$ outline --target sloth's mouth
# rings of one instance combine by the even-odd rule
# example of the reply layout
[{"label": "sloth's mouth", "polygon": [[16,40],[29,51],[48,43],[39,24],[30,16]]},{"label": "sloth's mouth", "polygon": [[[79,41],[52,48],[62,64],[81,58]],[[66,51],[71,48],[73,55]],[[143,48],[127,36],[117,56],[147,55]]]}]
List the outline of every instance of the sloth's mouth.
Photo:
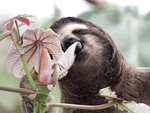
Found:
[{"label": "sloth's mouth", "polygon": [[89,55],[88,45],[86,44],[87,43],[78,38],[74,36],[66,36],[62,42],[62,50],[65,52],[70,46],[76,42],[79,42],[79,45],[76,46],[75,52],[76,56],[75,61],[82,61],[87,59]]},{"label": "sloth's mouth", "polygon": [[[84,61],[88,58],[89,54],[88,50],[88,46],[85,44],[80,42],[79,45],[76,46],[75,53],[76,55],[75,62]],[[65,52],[68,48],[66,49],[61,45],[62,46],[62,50]],[[71,46],[71,45],[70,44],[70,46]]]},{"label": "sloth's mouth", "polygon": [[80,42],[76,47],[75,51],[76,55],[80,53],[84,47],[82,43]]},{"label": "sloth's mouth", "polygon": [[[84,47],[84,46],[81,42],[77,41],[80,43],[76,46],[75,53],[76,55],[80,53]],[[73,43],[66,48],[62,45],[61,46],[63,51],[65,52]]]}]

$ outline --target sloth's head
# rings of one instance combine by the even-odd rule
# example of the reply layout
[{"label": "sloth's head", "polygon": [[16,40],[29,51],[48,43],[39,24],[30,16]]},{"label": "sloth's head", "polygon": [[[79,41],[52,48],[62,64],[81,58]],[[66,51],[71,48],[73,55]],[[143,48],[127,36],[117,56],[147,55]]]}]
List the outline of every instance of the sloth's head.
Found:
[{"label": "sloth's head", "polygon": [[83,79],[82,84],[85,80],[85,82],[89,81],[92,83],[94,79],[96,79],[103,78],[105,73],[110,65],[114,56],[114,54],[117,49],[116,45],[108,34],[108,33],[103,30],[100,26],[98,26],[95,24],[84,19],[71,17],[66,17],[68,18],[63,18],[55,22],[51,27],[60,37],[59,39],[61,43],[62,47],[64,51],[71,45],[76,42],[80,42],[82,44],[82,48],[78,48],[77,46],[75,53],[76,53],[76,58],[74,63],[70,69],[68,74],[67,76],[68,80],[69,78],[75,81],[79,84],[78,81]]}]

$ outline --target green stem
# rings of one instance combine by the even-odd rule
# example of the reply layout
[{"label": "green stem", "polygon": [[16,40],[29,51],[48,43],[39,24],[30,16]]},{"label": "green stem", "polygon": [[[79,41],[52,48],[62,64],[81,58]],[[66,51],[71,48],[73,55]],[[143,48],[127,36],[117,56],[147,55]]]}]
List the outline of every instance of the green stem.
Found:
[{"label": "green stem", "polygon": [[0,86],[0,90],[12,92],[20,93],[28,95],[32,94],[36,94],[38,93],[31,90],[23,88],[15,88],[3,86]]},{"label": "green stem", "polygon": [[24,53],[22,49],[22,45],[19,45],[16,41],[16,40],[13,36],[12,34],[10,35],[13,42],[20,55],[23,55]]},{"label": "green stem", "polygon": [[47,106],[50,107],[56,107],[69,108],[78,109],[91,110],[98,110],[108,108],[118,103],[116,102],[111,102],[106,104],[100,105],[80,105],[72,104],[58,103],[48,103]]},{"label": "green stem", "polygon": [[33,80],[29,70],[28,67],[26,60],[24,55],[21,55],[21,57],[24,67],[25,71],[27,75],[27,77],[31,86],[34,91],[36,91],[36,86]]},{"label": "green stem", "polygon": [[36,98],[32,101],[34,102],[34,106],[33,113],[36,113],[37,109],[37,95]]},{"label": "green stem", "polygon": [[[37,113],[37,111],[39,108],[41,112],[39,113],[45,113],[46,106],[45,106],[47,102],[48,95],[50,91],[48,90],[47,85],[43,83],[39,83],[38,86],[38,94],[34,100],[34,105],[35,109],[34,107],[34,113]],[[40,107],[39,105],[40,103]]]},{"label": "green stem", "polygon": [[41,103],[39,102],[37,102],[37,108],[36,113],[41,113]]}]

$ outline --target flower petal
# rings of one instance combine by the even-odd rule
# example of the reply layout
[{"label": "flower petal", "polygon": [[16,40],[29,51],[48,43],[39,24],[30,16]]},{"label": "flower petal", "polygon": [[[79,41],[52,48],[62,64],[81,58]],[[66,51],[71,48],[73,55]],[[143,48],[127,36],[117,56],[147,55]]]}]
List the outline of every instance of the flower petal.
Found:
[{"label": "flower petal", "polygon": [[[24,25],[25,24],[21,23],[18,25],[20,27]],[[35,23],[35,21],[30,21],[30,23]]]},{"label": "flower petal", "polygon": [[54,62],[58,62],[62,56],[64,52],[63,52],[59,41],[57,37],[59,36],[51,29],[49,29],[44,33],[43,34],[40,39],[41,41],[42,39],[42,42],[44,45],[49,51],[52,55],[53,57]]},{"label": "flower petal", "polygon": [[55,86],[58,80],[59,74],[60,69],[59,68],[58,64],[55,64],[53,65],[54,69],[53,76],[52,80],[50,84],[54,84],[52,85]]},{"label": "flower petal", "polygon": [[59,37],[52,29],[48,29],[40,38],[40,40],[42,40],[46,39],[50,37]]},{"label": "flower petal", "polygon": [[45,32],[44,29],[40,28],[36,28],[35,30],[34,28],[34,32],[36,36],[36,39],[39,40],[39,39],[44,32]]},{"label": "flower petal", "polygon": [[15,20],[17,20],[22,23],[26,25],[30,26],[30,20],[24,17],[19,16],[15,18],[17,19]]},{"label": "flower petal", "polygon": [[27,29],[23,34],[23,38],[26,40],[36,42],[38,39],[39,41],[39,39],[43,33],[45,33],[44,29],[40,28],[37,28],[33,30],[31,29]]},{"label": "flower petal", "polygon": [[[60,45],[58,44],[60,44],[59,40],[57,38],[53,37],[51,38],[50,38],[46,41],[49,43],[46,47],[52,55],[53,57],[53,59],[55,63],[59,61],[62,57],[64,53],[62,50]],[[45,46],[46,43],[43,42]],[[51,42],[51,43],[50,44],[50,42]],[[59,46],[58,46],[58,45],[59,45]]]},{"label": "flower petal", "polygon": [[24,39],[30,42],[30,41],[35,42],[37,39],[35,34],[33,30],[29,29],[28,29],[22,34],[23,38]]},{"label": "flower petal", "polygon": [[63,55],[63,56],[59,62],[58,64],[59,64],[63,67],[64,67],[64,69],[62,68],[60,69],[64,71],[60,71],[60,72],[59,76],[60,75],[59,79],[60,79],[66,75],[67,74],[64,75],[65,72],[70,68],[74,61],[76,56],[75,51],[76,47],[82,43],[79,42],[75,42],[77,43],[72,44],[66,51]]},{"label": "flower petal", "polygon": [[[20,55],[17,50],[14,44],[12,44],[8,52],[5,57],[5,60],[8,59],[7,64],[7,69],[10,73],[11,69],[12,69],[13,74],[18,78],[21,78],[26,74],[24,68]],[[35,61],[37,57],[37,51],[36,46],[32,45],[32,43],[29,44],[27,41],[24,41],[23,45],[25,58],[27,62],[29,70],[31,70],[34,66]]]},{"label": "flower petal", "polygon": [[11,31],[13,27],[14,21],[17,20],[24,24],[29,26],[30,24],[29,18],[28,20],[26,17],[33,17],[35,16],[24,14],[23,15],[19,15],[12,18],[4,22],[5,23],[1,26],[3,27],[0,27],[0,31],[6,24],[6,28],[5,26],[6,30],[7,30]]},{"label": "flower petal", "polygon": [[28,14],[21,14],[23,15],[19,15],[17,16],[26,17],[31,17],[35,18],[35,16]]},{"label": "flower petal", "polygon": [[13,32],[9,31],[7,32],[6,32],[0,35],[0,41],[1,41],[5,38],[9,36],[11,36],[9,35]]},{"label": "flower petal", "polygon": [[14,22],[12,21],[8,22],[7,23],[5,29],[11,31],[13,27]]},{"label": "flower petal", "polygon": [[8,59],[7,64],[7,68],[8,72],[10,72],[14,64],[14,60],[15,62],[17,58],[18,60],[20,57],[19,53],[18,53],[14,44],[11,44],[10,48],[7,53],[4,59],[4,60]]},{"label": "flower petal", "polygon": [[52,65],[51,61],[50,56],[46,48],[43,48],[41,56],[40,65],[39,74],[38,72],[38,77],[39,81],[44,83],[49,84],[50,82],[51,76],[51,72],[50,74],[52,66]]}]

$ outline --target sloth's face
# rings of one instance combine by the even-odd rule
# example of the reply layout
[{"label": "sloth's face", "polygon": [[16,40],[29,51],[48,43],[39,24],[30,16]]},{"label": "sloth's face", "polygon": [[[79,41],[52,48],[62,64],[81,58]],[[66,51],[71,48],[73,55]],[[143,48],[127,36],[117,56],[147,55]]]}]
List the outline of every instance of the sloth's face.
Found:
[{"label": "sloth's face", "polygon": [[102,70],[102,68],[105,68],[109,63],[113,55],[113,48],[111,44],[111,39],[107,33],[100,27],[84,19],[78,18],[69,17],[67,18],[63,18],[55,22],[51,27],[60,37],[59,38],[63,50],[66,51],[66,49],[74,43],[76,42],[80,42],[82,46],[82,48],[78,48],[78,46],[75,51],[76,55],[76,58],[74,64],[72,65],[72,69],[77,70],[75,69],[82,68],[82,70],[88,69],[85,71],[93,71]]},{"label": "sloth's face", "polygon": [[83,47],[79,48],[77,47],[75,51],[76,55],[76,57],[75,62],[79,63],[82,62],[87,63],[85,62],[91,63],[88,61],[94,60],[95,62],[95,60],[100,58],[102,54],[101,53],[104,48],[103,47],[102,45],[101,47],[100,41],[97,37],[91,34],[86,34],[84,33],[88,31],[86,30],[89,30],[88,26],[81,24],[69,24],[64,27],[56,34],[60,35],[59,39],[61,43],[62,47],[63,50],[66,51],[66,49],[74,43],[76,42],[80,42],[82,46]]},{"label": "sloth's face", "polygon": [[78,42],[80,42],[82,46],[81,48],[78,47],[77,46],[75,51],[76,57],[75,61],[81,61],[85,60],[84,61],[88,59],[89,55],[89,48],[87,44],[87,40],[82,36],[76,35],[74,32],[77,28],[82,29],[87,27],[83,25],[74,25],[76,26],[72,25],[67,25],[67,26],[63,28],[66,29],[61,31],[64,31],[59,33],[60,35],[60,39],[59,37],[62,47],[62,48],[64,51],[69,48],[69,45],[70,47],[73,43]]},{"label": "sloth's face", "polygon": [[[71,84],[76,87],[86,87],[82,85],[85,84],[87,89],[91,87],[89,86],[93,86],[91,91],[93,91],[93,87],[97,89],[101,89],[100,88],[97,84],[99,84],[99,80],[96,84],[95,80],[97,79],[102,80],[107,76],[101,76],[105,74],[110,64],[111,60],[112,59],[114,50],[111,42],[113,42],[109,35],[100,27],[84,19],[71,17],[67,17],[69,18],[63,18],[55,22],[51,27],[60,37],[59,36],[60,43],[61,41],[62,48],[65,52],[67,50],[69,46],[76,42],[80,42],[82,46],[81,49],[77,47],[75,51],[76,55],[76,58],[74,63],[69,70],[67,76],[62,79],[61,80],[61,81],[66,80],[68,80],[70,84]],[[105,81],[100,81],[104,84],[108,83]]]}]

